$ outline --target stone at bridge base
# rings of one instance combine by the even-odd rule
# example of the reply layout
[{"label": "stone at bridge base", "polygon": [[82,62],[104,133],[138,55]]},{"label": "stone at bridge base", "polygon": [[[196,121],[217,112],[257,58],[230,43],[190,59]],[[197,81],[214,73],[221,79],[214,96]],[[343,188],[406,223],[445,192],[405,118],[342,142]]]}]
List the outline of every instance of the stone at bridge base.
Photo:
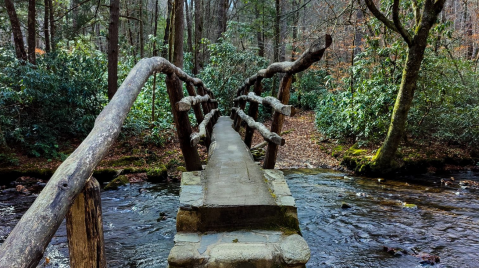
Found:
[{"label": "stone at bridge base", "polygon": [[178,268],[182,267],[197,268],[246,268],[250,267],[253,268],[305,267],[305,263],[309,260],[310,252],[306,243],[302,237],[296,234],[290,235],[286,235],[279,231],[251,230],[243,230],[230,232],[197,234],[195,233],[178,233],[175,237],[175,246],[170,253],[168,260],[170,268]]},{"label": "stone at bridge base", "polygon": [[[175,237],[175,247],[171,250],[168,260],[170,268],[190,267],[195,268],[246,268],[250,267],[261,268],[277,268],[281,267],[296,268],[304,267],[310,256],[310,251],[306,242],[299,234],[299,226],[294,198],[292,197],[282,172],[277,170],[264,170],[264,180],[276,204],[268,207],[271,211],[278,211],[275,217],[263,218],[267,223],[259,228],[248,228],[246,223],[237,222],[237,227],[232,226],[229,230],[222,228],[216,232],[208,227],[215,220],[209,220],[215,218],[219,214],[232,212],[236,211],[235,206],[226,207],[206,206],[204,200],[205,183],[204,172],[195,172],[183,173],[182,186],[180,197],[180,207],[177,217],[177,233]],[[255,212],[253,206],[249,212],[261,218],[261,213]],[[245,208],[238,206],[238,214]]]}]

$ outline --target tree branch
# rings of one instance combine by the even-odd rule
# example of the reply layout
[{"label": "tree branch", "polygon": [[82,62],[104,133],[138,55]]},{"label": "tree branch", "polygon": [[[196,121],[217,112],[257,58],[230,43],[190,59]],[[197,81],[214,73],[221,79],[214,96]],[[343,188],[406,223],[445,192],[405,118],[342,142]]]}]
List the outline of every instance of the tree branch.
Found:
[{"label": "tree branch", "polygon": [[394,0],[393,5],[393,15],[392,13],[393,19],[394,25],[395,25],[398,32],[401,35],[408,45],[411,45],[412,43],[412,37],[402,25],[399,19],[399,4],[400,0]]},{"label": "tree branch", "polygon": [[385,24],[385,26],[394,31],[398,33],[400,33],[399,32],[394,23],[381,13],[376,7],[373,1],[371,0],[365,0],[365,3],[368,8],[373,15],[379,20]]}]

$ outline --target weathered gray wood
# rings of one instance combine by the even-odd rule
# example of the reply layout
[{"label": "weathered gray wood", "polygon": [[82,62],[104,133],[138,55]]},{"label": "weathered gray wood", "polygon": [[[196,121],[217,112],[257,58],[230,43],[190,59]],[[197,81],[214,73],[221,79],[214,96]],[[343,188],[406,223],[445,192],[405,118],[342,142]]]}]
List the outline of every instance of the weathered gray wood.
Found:
[{"label": "weathered gray wood", "polygon": [[[193,104],[193,108],[198,125],[204,118],[202,110],[199,104],[195,104],[194,106]],[[186,88],[188,92],[189,95],[194,97],[198,95],[197,94],[194,85],[190,83],[186,83]]]},{"label": "weathered gray wood", "polygon": [[133,68],[112,99],[96,119],[94,127],[90,133],[75,151],[62,163],[29,209],[20,220],[0,248],[0,267],[35,267],[42,258],[44,251],[54,234],[65,217],[76,196],[81,192],[87,179],[92,175],[94,169],[107,152],[119,134],[126,116],[144,84],[149,77],[154,71],[169,74],[175,74],[184,81],[190,82],[197,86],[203,84],[200,79],[193,78],[160,56],[147,59],[143,59]]},{"label": "weathered gray wood", "polygon": [[[274,169],[277,157],[278,145],[269,141],[265,156],[263,164],[263,169]],[[280,99],[283,104],[288,104],[290,97],[290,89],[292,81],[292,74],[286,74],[283,78],[281,82],[280,88],[278,94],[278,99]],[[284,115],[278,112],[274,112],[273,117],[271,128],[271,132],[280,134],[281,132],[284,120]]]},{"label": "weathered gray wood", "polygon": [[211,120],[215,120],[215,114],[219,111],[216,109],[212,109],[211,112],[206,115],[205,114],[204,120],[200,123],[199,128],[199,132],[195,132],[190,135],[190,142],[192,147],[196,146],[201,140],[201,139],[206,137],[207,135],[207,126],[210,122]]},{"label": "weathered gray wood", "polygon": [[[202,108],[203,110],[203,114],[205,114],[209,113],[211,109],[210,108],[208,103],[202,102],[204,103],[201,103]],[[199,86],[197,87],[198,95],[202,96],[206,95],[205,90],[203,86]]]},{"label": "weathered gray wood", "polygon": [[193,105],[196,105],[200,103],[207,102],[217,102],[217,101],[213,99],[208,95],[206,95],[202,96],[198,95],[196,96],[189,96],[182,98],[177,104],[176,102],[176,107],[178,111],[186,111],[190,110]]},{"label": "weathered gray wood", "polygon": [[284,145],[285,141],[284,139],[277,134],[272,132],[267,129],[267,127],[262,124],[258,122],[254,121],[254,119],[245,114],[243,111],[238,108],[234,107],[231,109],[235,109],[236,114],[243,120],[247,123],[248,126],[257,130],[261,134],[263,138],[269,142],[273,143],[277,145]]},{"label": "weathered gray wood", "polygon": [[284,115],[289,116],[294,116],[296,112],[294,107],[290,105],[286,105],[282,104],[279,100],[273,97],[269,96],[263,98],[263,97],[258,96],[253,92],[251,92],[247,95],[243,95],[234,99],[235,102],[242,100],[246,100],[247,101],[265,105],[268,105],[273,108],[273,110]]},{"label": "weathered gray wood", "polygon": [[275,73],[285,73],[294,74],[302,71],[308,68],[315,62],[320,60],[324,52],[332,43],[332,39],[330,35],[326,34],[312,42],[310,48],[303,53],[296,61],[292,62],[276,62],[270,65],[265,69],[260,70],[254,75],[246,79],[244,83],[237,91],[238,92],[243,90],[248,87],[252,86],[258,78],[268,78],[272,77]]},{"label": "weathered gray wood", "polygon": [[[242,118],[238,116],[238,112],[235,119],[233,128],[238,132],[241,126],[241,122]],[[246,101],[244,100],[239,100],[239,109],[243,111],[245,109],[246,105]],[[242,94],[245,95],[248,93],[249,89],[249,87],[246,87]]]},{"label": "weathered gray wood", "polygon": [[[254,129],[248,126],[246,128],[244,141],[246,146],[250,149],[252,142],[254,133]],[[258,103],[252,102],[250,102],[250,105],[248,111],[248,116],[252,117],[254,121],[256,121],[258,116],[259,107]],[[253,96],[260,95],[262,91],[262,80],[261,78],[256,80],[254,87],[253,92],[249,93],[248,96],[251,94]]]},{"label": "weathered gray wood", "polygon": [[69,248],[70,266],[73,268],[101,268],[106,267],[102,218],[101,200],[100,193],[100,185],[96,179],[91,177],[86,183],[82,192],[77,196],[66,217],[67,235]]}]

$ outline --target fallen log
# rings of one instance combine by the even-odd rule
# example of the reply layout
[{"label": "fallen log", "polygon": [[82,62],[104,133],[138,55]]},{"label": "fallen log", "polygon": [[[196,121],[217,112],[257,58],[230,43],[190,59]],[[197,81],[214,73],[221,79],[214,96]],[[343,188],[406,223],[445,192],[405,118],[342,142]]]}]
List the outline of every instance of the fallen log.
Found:
[{"label": "fallen log", "polygon": [[270,96],[264,98],[256,95],[254,92],[251,92],[247,95],[242,95],[234,99],[235,103],[241,100],[246,101],[254,102],[259,104],[268,105],[274,109],[277,112],[287,116],[294,116],[296,112],[295,108],[291,105],[285,105],[275,98]]},{"label": "fallen log", "polygon": [[195,132],[190,135],[190,143],[192,147],[196,146],[201,140],[201,139],[206,137],[207,133],[206,127],[212,118],[215,118],[215,114],[219,111],[217,109],[213,109],[206,116],[205,114],[204,120],[200,123],[199,128],[199,132]]},{"label": "fallen log", "polygon": [[260,123],[255,121],[254,120],[253,118],[245,114],[241,109],[235,107],[231,108],[234,109],[237,115],[238,116],[247,123],[248,126],[252,128],[257,130],[265,140],[266,140],[277,145],[281,145],[281,146],[285,144],[285,140],[277,134],[272,132],[267,129],[267,127]]}]

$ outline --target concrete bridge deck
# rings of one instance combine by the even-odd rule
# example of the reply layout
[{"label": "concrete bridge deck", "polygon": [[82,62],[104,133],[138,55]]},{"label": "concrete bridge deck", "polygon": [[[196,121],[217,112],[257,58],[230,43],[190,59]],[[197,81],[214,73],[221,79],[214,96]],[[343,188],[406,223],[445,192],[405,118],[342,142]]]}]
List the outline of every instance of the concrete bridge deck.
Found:
[{"label": "concrete bridge deck", "polygon": [[177,233],[174,246],[168,259],[170,268],[179,267],[304,267],[310,256],[309,248],[300,233],[295,202],[280,170],[263,170],[254,162],[249,150],[242,141],[240,136],[232,127],[232,120],[228,117],[220,117],[213,130],[213,141],[210,146],[208,164],[204,171],[190,172],[183,173],[180,197],[180,208],[177,215]]}]

